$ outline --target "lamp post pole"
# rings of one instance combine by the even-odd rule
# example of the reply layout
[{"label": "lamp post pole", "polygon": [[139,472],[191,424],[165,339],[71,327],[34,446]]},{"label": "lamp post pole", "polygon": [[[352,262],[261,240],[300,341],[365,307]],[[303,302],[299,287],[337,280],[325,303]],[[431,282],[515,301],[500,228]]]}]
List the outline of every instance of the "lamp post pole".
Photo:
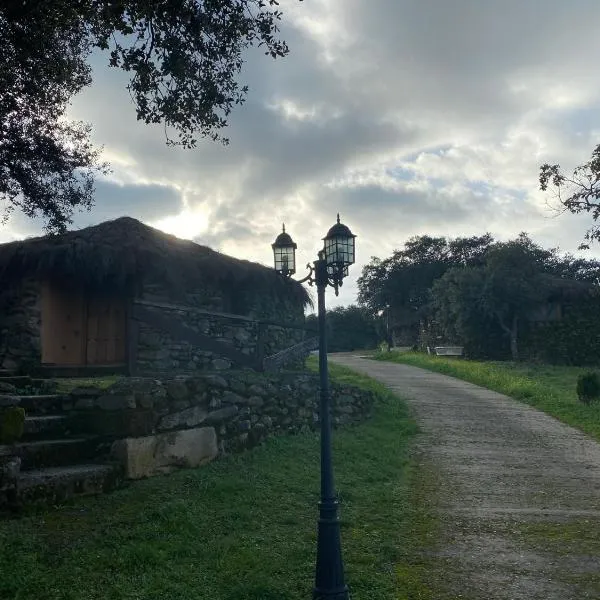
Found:
[{"label": "lamp post pole", "polygon": [[[339,213],[336,224],[330,228],[324,240],[324,248],[318,254],[318,259],[312,265],[308,264],[309,274],[296,283],[316,284],[318,301],[319,348],[320,402],[321,449],[321,477],[315,582],[313,593],[313,600],[349,600],[349,592],[344,580],[344,571],[341,548],[340,524],[338,513],[338,503],[335,492],[332,461],[332,432],[327,356],[325,292],[328,285],[333,287],[337,296],[344,277],[348,275],[348,267],[355,262],[355,236],[348,227],[340,223]],[[295,272],[295,251],[297,247],[283,225],[283,230],[272,245],[276,271],[286,278],[290,278]]]},{"label": "lamp post pole", "polygon": [[325,290],[328,284],[328,278],[326,262],[320,252],[319,260],[314,263],[315,280],[317,288],[318,306],[319,348],[321,450],[321,494],[319,512],[316,569],[313,599],[347,600],[350,596],[344,580],[344,572],[341,549],[340,525],[338,514],[338,504],[335,493],[332,461],[331,432],[331,417],[328,372],[326,326]]}]

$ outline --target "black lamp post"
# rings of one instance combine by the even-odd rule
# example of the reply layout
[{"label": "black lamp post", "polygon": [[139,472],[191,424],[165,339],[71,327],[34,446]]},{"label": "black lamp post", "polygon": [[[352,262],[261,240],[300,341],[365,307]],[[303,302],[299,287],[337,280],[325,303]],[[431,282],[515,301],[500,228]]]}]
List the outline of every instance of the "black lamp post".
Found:
[{"label": "black lamp post", "polygon": [[[321,437],[321,499],[319,505],[319,514],[315,585],[313,595],[313,600],[349,600],[349,592],[344,580],[344,572],[341,549],[340,527],[338,513],[338,504],[335,492],[332,462],[331,435],[331,415],[328,376],[326,333],[325,289],[329,285],[333,287],[337,296],[344,277],[348,275],[348,267],[355,262],[355,236],[348,227],[340,223],[339,214],[336,223],[328,232],[324,239],[324,247],[318,254],[318,259],[312,265],[308,264],[309,275],[299,281],[317,285],[319,337],[320,411]],[[295,251],[297,247],[283,226],[283,231],[272,245],[275,261],[275,269],[287,278],[295,272]]]}]

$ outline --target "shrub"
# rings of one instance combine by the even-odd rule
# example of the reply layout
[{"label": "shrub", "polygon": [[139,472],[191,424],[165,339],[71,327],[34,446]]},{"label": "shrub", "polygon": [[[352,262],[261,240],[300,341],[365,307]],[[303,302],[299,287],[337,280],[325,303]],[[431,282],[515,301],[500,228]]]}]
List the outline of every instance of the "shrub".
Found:
[{"label": "shrub", "polygon": [[585,404],[590,404],[591,402],[600,398],[600,378],[596,372],[589,372],[582,374],[578,377],[576,390],[579,400]]}]

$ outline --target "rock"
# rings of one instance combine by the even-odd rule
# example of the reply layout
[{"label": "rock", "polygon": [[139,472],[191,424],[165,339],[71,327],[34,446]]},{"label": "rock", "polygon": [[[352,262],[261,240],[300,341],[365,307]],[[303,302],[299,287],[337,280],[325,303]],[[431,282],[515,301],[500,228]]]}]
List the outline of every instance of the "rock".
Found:
[{"label": "rock", "polygon": [[267,428],[272,428],[273,422],[272,423],[272,418],[266,415],[260,419],[260,423],[264,425]]},{"label": "rock", "polygon": [[98,398],[95,403],[97,407],[103,410],[123,410],[136,408],[135,396],[133,394],[127,395],[120,395],[106,394]]},{"label": "rock", "polygon": [[154,406],[154,398],[150,395],[146,394],[142,394],[137,397],[137,404],[140,408],[147,409],[152,409]]},{"label": "rock", "polygon": [[261,407],[263,406],[265,401],[262,397],[254,395],[254,396],[249,397],[247,402],[249,406],[254,407]]},{"label": "rock", "polygon": [[0,394],[5,395],[11,395],[16,394],[17,390],[16,386],[12,384],[0,381]]},{"label": "rock", "polygon": [[246,384],[240,380],[234,379],[230,381],[230,389],[237,394],[243,395],[246,394]]},{"label": "rock", "polygon": [[182,411],[167,415],[159,423],[159,429],[173,429],[187,427],[194,427],[205,421],[208,414],[208,412],[199,406],[195,406]]},{"label": "rock", "polygon": [[173,411],[177,412],[182,411],[190,407],[191,403],[187,400],[180,400],[171,403],[169,412]]},{"label": "rock", "polygon": [[21,458],[17,456],[12,456],[8,457],[0,457],[0,490],[15,487],[19,476],[21,465]]},{"label": "rock", "polygon": [[197,467],[214,459],[218,454],[216,431],[213,427],[203,427],[138,438],[127,438],[113,443],[112,450],[112,455],[124,465],[126,477],[130,479],[138,479],[172,471],[175,467]]},{"label": "rock", "polygon": [[93,409],[95,404],[95,399],[91,397],[82,397],[77,399],[73,406],[74,409],[79,410],[86,410]]},{"label": "rock", "polygon": [[243,398],[239,395],[230,391],[225,391],[222,397],[222,403],[227,404],[240,404],[245,402]]},{"label": "rock", "polygon": [[18,396],[8,395],[0,395],[0,408],[18,406],[20,403],[20,399]]},{"label": "rock", "polygon": [[266,390],[261,386],[256,384],[252,384],[248,389],[248,392],[252,395],[256,396],[265,397],[267,394]]},{"label": "rock", "polygon": [[187,398],[189,393],[188,389],[184,381],[178,380],[167,382],[166,389],[168,396],[174,400],[183,400]]},{"label": "rock", "polygon": [[216,370],[225,370],[230,368],[232,363],[228,360],[220,358],[215,358],[217,359],[213,359],[211,363],[213,368]]},{"label": "rock", "polygon": [[211,412],[207,415],[206,422],[208,424],[216,424],[231,418],[238,413],[238,406],[229,406],[224,408]]},{"label": "rock", "polygon": [[228,383],[226,379],[218,375],[210,375],[205,378],[205,380],[210,386],[219,388],[223,389],[227,389],[229,387]]}]

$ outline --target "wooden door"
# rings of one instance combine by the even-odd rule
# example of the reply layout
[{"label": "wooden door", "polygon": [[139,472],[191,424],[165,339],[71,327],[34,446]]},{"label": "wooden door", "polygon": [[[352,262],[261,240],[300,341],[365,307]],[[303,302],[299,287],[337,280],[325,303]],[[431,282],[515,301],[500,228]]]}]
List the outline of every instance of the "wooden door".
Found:
[{"label": "wooden door", "polygon": [[86,332],[85,315],[85,299],[82,290],[62,288],[45,281],[42,285],[41,308],[41,331],[42,363],[56,365],[85,365]]},{"label": "wooden door", "polygon": [[126,306],[124,299],[113,296],[93,296],[88,299],[87,310],[86,355],[86,362],[90,365],[108,365],[125,363],[126,357],[126,333],[127,329]]}]

